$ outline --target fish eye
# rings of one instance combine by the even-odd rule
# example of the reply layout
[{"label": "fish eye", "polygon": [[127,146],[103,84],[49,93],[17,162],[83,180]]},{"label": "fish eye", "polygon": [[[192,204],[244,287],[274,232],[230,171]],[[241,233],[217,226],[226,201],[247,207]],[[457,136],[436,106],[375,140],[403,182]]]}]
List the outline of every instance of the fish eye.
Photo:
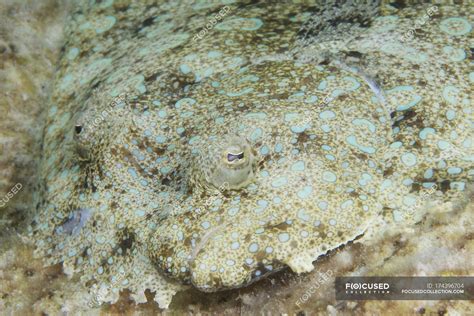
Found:
[{"label": "fish eye", "polygon": [[83,129],[82,125],[75,125],[75,132],[76,134],[80,134],[81,133]]},{"label": "fish eye", "polygon": [[242,152],[236,154],[232,153],[228,152],[230,153],[227,153],[227,158],[228,162],[233,162],[237,160],[240,160],[244,158],[244,153]]}]

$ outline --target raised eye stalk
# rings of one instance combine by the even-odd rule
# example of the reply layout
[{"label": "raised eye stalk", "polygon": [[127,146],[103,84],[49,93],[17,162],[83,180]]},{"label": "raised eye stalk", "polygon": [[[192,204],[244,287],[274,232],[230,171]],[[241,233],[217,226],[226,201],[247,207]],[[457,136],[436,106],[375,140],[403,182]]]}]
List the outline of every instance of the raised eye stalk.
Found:
[{"label": "raised eye stalk", "polygon": [[250,145],[245,138],[236,136],[227,136],[206,148],[202,148],[203,157],[197,161],[196,169],[198,169],[200,176],[200,182],[206,186],[218,188],[225,184],[228,189],[235,190],[242,188],[251,182],[254,177],[254,170],[256,166],[256,161],[251,149]]}]

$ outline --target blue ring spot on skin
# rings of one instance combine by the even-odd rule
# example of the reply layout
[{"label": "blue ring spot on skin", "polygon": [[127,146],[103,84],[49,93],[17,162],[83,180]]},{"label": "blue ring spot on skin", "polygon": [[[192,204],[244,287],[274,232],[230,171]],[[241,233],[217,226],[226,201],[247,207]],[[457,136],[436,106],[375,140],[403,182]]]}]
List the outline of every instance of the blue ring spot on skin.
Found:
[{"label": "blue ring spot on skin", "polygon": [[424,182],[423,185],[423,187],[427,189],[431,189],[435,184],[434,182]]},{"label": "blue ring spot on skin", "polygon": [[222,54],[222,52],[218,51],[209,51],[207,55],[210,58],[216,58],[221,56]]},{"label": "blue ring spot on skin", "polygon": [[310,128],[310,125],[308,124],[306,124],[301,126],[297,125],[291,126],[290,129],[293,133],[301,133],[305,131],[305,130]]},{"label": "blue ring spot on skin", "polygon": [[185,118],[191,117],[194,113],[195,112],[189,111],[183,113],[182,114],[181,112],[180,117]]},{"label": "blue ring spot on skin", "polygon": [[443,98],[449,103],[454,105],[458,103],[457,100],[457,96],[458,96],[460,91],[459,90],[457,87],[451,85],[449,86],[444,87],[443,92]]},{"label": "blue ring spot on skin", "polygon": [[220,23],[219,23],[214,27],[218,30],[223,31],[230,31],[234,29],[236,29],[246,31],[254,31],[260,28],[263,24],[262,20],[258,18],[250,18],[234,17],[236,18],[229,19]]},{"label": "blue ring spot on skin", "polygon": [[260,153],[263,155],[267,155],[269,152],[269,148],[266,146],[262,146],[260,150]]},{"label": "blue ring spot on skin", "polygon": [[248,248],[249,252],[254,253],[256,253],[258,251],[259,247],[257,243],[251,243]]},{"label": "blue ring spot on skin", "polygon": [[136,170],[132,168],[128,168],[128,171],[130,175],[134,178],[137,178],[138,176]]},{"label": "blue ring spot on skin", "polygon": [[424,140],[427,138],[428,134],[432,134],[435,135],[436,133],[435,129],[434,129],[430,127],[428,127],[424,128],[421,132],[420,130],[419,137]]},{"label": "blue ring spot on skin", "polygon": [[451,110],[447,110],[446,115],[447,119],[451,121],[451,120],[455,119],[456,115],[456,111],[449,109]]},{"label": "blue ring spot on skin", "polygon": [[287,233],[280,233],[278,236],[279,241],[282,243],[288,242],[290,238],[289,234]]},{"label": "blue ring spot on skin", "polygon": [[192,71],[192,69],[186,64],[181,64],[180,67],[179,66],[181,72],[186,75],[187,74],[191,73]]},{"label": "blue ring spot on skin", "polygon": [[182,106],[187,104],[190,105],[194,105],[196,102],[196,100],[192,98],[182,98],[175,103],[175,107],[178,109],[182,107]]},{"label": "blue ring spot on skin", "polygon": [[299,114],[297,113],[286,113],[284,116],[284,120],[287,122],[294,121],[292,120],[297,120],[299,118]]},{"label": "blue ring spot on skin", "polygon": [[74,47],[70,49],[67,55],[68,60],[74,60],[79,54],[80,50],[78,48]]},{"label": "blue ring spot on skin", "polygon": [[402,201],[404,205],[410,207],[415,205],[417,201],[417,200],[414,196],[408,195],[406,196],[404,196]]},{"label": "blue ring spot on skin", "polygon": [[361,178],[358,180],[360,181],[358,181],[361,186],[365,186],[366,185],[372,180],[372,176],[371,175],[367,173],[363,173]]},{"label": "blue ring spot on skin", "polygon": [[427,179],[428,179],[432,178],[434,174],[433,169],[429,168],[431,169],[427,169],[424,174],[424,178]]},{"label": "blue ring spot on skin", "polygon": [[300,161],[302,160],[298,161],[291,166],[291,170],[297,172],[306,170],[305,169],[305,165],[304,161]]},{"label": "blue ring spot on skin", "polygon": [[362,119],[358,118],[352,121],[352,125],[353,124],[357,126],[367,126],[372,133],[375,133],[376,129],[375,125],[373,123],[366,119]]},{"label": "blue ring spot on skin", "polygon": [[103,33],[109,30],[114,26],[116,22],[116,18],[113,16],[106,16],[106,17],[102,19],[99,23],[102,25],[94,30],[97,32],[95,33],[99,34]]},{"label": "blue ring spot on skin", "polygon": [[158,135],[155,139],[156,142],[162,144],[166,142],[166,137],[162,135]]},{"label": "blue ring spot on skin", "polygon": [[385,179],[382,183],[380,188],[381,190],[382,191],[383,191],[391,187],[393,183],[392,182],[390,179]]},{"label": "blue ring spot on skin", "polygon": [[300,209],[297,214],[297,216],[300,220],[305,221],[305,222],[310,221],[310,216],[307,214],[306,214],[304,209]]},{"label": "blue ring spot on skin", "polygon": [[390,148],[396,148],[394,149],[399,148],[404,144],[402,142],[398,141],[397,141],[393,143],[391,145],[390,143]]},{"label": "blue ring spot on skin", "polygon": [[247,87],[238,92],[226,92],[227,96],[232,97],[243,96],[241,95],[247,94],[253,92],[254,89],[251,87]]},{"label": "blue ring spot on skin", "polygon": [[406,166],[411,167],[417,164],[417,159],[416,155],[410,152],[407,153],[405,153],[401,156],[401,160]]},{"label": "blue ring spot on skin", "polygon": [[274,151],[277,153],[281,152],[283,149],[283,145],[281,143],[277,143],[275,146]]},{"label": "blue ring spot on skin", "polygon": [[[406,104],[398,104],[396,110],[399,111],[404,111],[418,104],[422,97],[416,94],[414,94],[411,101]],[[408,92],[413,92],[415,89],[411,86],[399,86],[394,88],[386,91],[387,95],[390,95],[399,92],[407,91]]]},{"label": "blue ring spot on skin", "polygon": [[328,154],[324,156],[326,157],[325,158],[332,161],[336,160],[336,158],[332,155]]},{"label": "blue ring spot on skin", "polygon": [[114,0],[107,0],[100,2],[99,8],[100,7],[102,9],[104,9],[111,6],[114,2]]},{"label": "blue ring spot on skin", "polygon": [[456,17],[453,17],[445,19],[440,23],[440,27],[442,31],[450,35],[458,36],[465,35],[471,32],[472,28],[471,23],[467,20],[463,18]]},{"label": "blue ring spot on skin", "polygon": [[322,210],[323,211],[327,210],[328,206],[328,203],[326,201],[322,201],[318,203],[318,208]]},{"label": "blue ring spot on skin", "polygon": [[244,116],[247,118],[252,119],[258,119],[262,120],[267,118],[267,114],[262,112],[258,112],[254,113],[248,113]]},{"label": "blue ring spot on skin", "polygon": [[439,140],[437,144],[439,149],[443,151],[449,148],[450,147],[450,143],[446,141],[442,140]]},{"label": "blue ring spot on skin", "polygon": [[329,125],[325,124],[324,124],[322,125],[321,126],[321,130],[326,133],[327,133],[331,131],[331,127]]},{"label": "blue ring spot on skin", "polygon": [[346,209],[351,207],[352,205],[353,207],[354,201],[351,199],[344,201],[341,205],[341,209],[345,210]]},{"label": "blue ring spot on skin", "polygon": [[136,216],[141,217],[143,217],[145,215],[145,211],[141,210],[138,210],[135,212]]},{"label": "blue ring spot on skin", "polygon": [[200,136],[194,136],[187,142],[191,145],[195,145],[194,144],[198,143],[201,138]]},{"label": "blue ring spot on skin", "polygon": [[330,171],[324,171],[322,175],[322,179],[323,181],[332,183],[336,182],[337,178],[336,174]]},{"label": "blue ring spot on skin", "polygon": [[261,128],[257,128],[255,129],[254,129],[250,136],[250,139],[255,142],[256,141],[260,138],[261,138],[263,134],[263,130]]},{"label": "blue ring spot on skin", "polygon": [[311,95],[307,98],[306,98],[304,102],[307,103],[313,103],[317,102],[318,98],[318,97],[314,95]]},{"label": "blue ring spot on skin", "polygon": [[458,62],[463,60],[466,58],[466,54],[464,50],[459,48],[455,48],[451,46],[447,46],[443,47],[443,52],[448,56],[450,60],[454,62]]},{"label": "blue ring spot on skin", "polygon": [[326,89],[328,84],[326,80],[322,80],[324,81],[321,81],[317,88],[319,90],[324,90]]},{"label": "blue ring spot on skin", "polygon": [[297,101],[303,97],[304,96],[304,92],[298,92],[288,97],[288,100],[293,101]]},{"label": "blue ring spot on skin", "polygon": [[326,120],[326,119],[328,120],[332,119],[336,117],[336,115],[333,111],[328,110],[321,112],[319,115],[320,118]]},{"label": "blue ring spot on skin", "polygon": [[68,74],[64,76],[59,86],[59,87],[61,90],[65,90],[69,88],[72,84],[74,81],[74,76],[70,74]]},{"label": "blue ring spot on skin", "polygon": [[288,179],[285,177],[280,177],[276,179],[270,184],[275,188],[279,188],[284,186],[288,183]]},{"label": "blue ring spot on skin", "polygon": [[313,190],[313,187],[311,186],[305,186],[302,190],[298,191],[297,194],[300,199],[304,199],[308,198],[311,194]]},{"label": "blue ring spot on skin", "polygon": [[460,174],[462,171],[462,169],[458,167],[449,167],[451,168],[447,168],[449,169],[447,170],[449,174]]},{"label": "blue ring spot on skin", "polygon": [[170,167],[166,166],[165,166],[161,168],[160,167],[160,172],[164,175],[169,174],[167,173],[171,172],[172,169]]},{"label": "blue ring spot on skin", "polygon": [[375,153],[375,148],[369,146],[365,146],[358,144],[356,137],[352,135],[351,135],[346,138],[346,141],[351,145],[366,153],[371,154]]},{"label": "blue ring spot on skin", "polygon": [[268,201],[264,200],[259,200],[258,199],[257,204],[264,209],[267,208],[268,204],[269,204]]},{"label": "blue ring spot on skin", "polygon": [[248,76],[243,77],[238,81],[241,82],[245,82],[249,81],[252,82],[257,82],[259,79],[259,77],[254,75],[246,75]]},{"label": "blue ring spot on skin", "polygon": [[353,77],[347,76],[343,78],[343,79],[352,83],[353,84],[352,87],[345,89],[345,91],[353,91],[358,89],[361,85],[357,79]]},{"label": "blue ring spot on skin", "polygon": [[468,138],[463,141],[463,146],[464,148],[468,148],[472,147],[472,139],[470,138]]},{"label": "blue ring spot on skin", "polygon": [[409,61],[418,63],[426,61],[428,59],[428,55],[424,53],[420,52],[416,49],[396,42],[390,42],[384,45],[379,49],[383,52],[387,54],[399,56]]}]

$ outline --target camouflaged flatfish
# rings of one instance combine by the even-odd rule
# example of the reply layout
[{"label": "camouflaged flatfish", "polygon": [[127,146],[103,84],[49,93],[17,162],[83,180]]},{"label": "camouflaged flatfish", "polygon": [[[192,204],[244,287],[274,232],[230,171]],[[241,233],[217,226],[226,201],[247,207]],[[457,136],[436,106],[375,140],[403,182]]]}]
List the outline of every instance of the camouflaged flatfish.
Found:
[{"label": "camouflaged flatfish", "polygon": [[473,5],[426,4],[406,7],[374,2],[323,5],[318,2],[289,3],[201,2],[106,1],[78,4],[67,25],[67,35],[48,110],[41,173],[43,191],[31,233],[37,246],[37,254],[46,257],[49,264],[62,262],[69,273],[78,272],[99,303],[117,300],[119,290],[130,289],[138,303],[145,300],[143,290],[151,288],[160,307],[166,307],[181,284],[190,284],[206,292],[242,287],[287,266],[296,273],[310,272],[316,258],[362,234],[383,210],[405,226],[404,216],[420,205],[419,196],[426,189],[433,188],[432,200],[453,201],[464,193],[473,176],[472,112],[473,82]]}]

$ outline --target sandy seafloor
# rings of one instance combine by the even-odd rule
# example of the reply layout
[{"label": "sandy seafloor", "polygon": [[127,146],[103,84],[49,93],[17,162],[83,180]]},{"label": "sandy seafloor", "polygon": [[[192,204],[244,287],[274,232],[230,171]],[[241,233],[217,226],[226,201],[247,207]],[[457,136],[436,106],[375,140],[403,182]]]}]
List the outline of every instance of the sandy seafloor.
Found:
[{"label": "sandy seafloor", "polygon": [[0,209],[0,315],[119,314],[154,314],[277,315],[450,315],[474,315],[474,301],[334,301],[334,276],[339,275],[409,276],[457,276],[474,274],[474,208],[472,189],[465,199],[454,204],[428,205],[429,212],[419,214],[414,223],[394,221],[388,213],[361,238],[332,252],[315,262],[315,270],[311,273],[298,276],[286,270],[243,289],[209,294],[192,289],[176,294],[168,310],[160,310],[152,298],[154,293],[148,293],[149,304],[136,305],[125,292],[116,304],[93,308],[87,306],[88,294],[74,279],[68,279],[60,266],[44,267],[41,260],[32,258],[32,249],[21,242],[20,234],[24,231],[30,212],[34,190],[36,162],[40,154],[41,114],[47,102],[48,90],[62,38],[62,24],[65,20],[67,5],[64,1],[26,1],[0,0],[0,193],[3,197],[16,183],[22,183],[23,187],[7,206]]}]

